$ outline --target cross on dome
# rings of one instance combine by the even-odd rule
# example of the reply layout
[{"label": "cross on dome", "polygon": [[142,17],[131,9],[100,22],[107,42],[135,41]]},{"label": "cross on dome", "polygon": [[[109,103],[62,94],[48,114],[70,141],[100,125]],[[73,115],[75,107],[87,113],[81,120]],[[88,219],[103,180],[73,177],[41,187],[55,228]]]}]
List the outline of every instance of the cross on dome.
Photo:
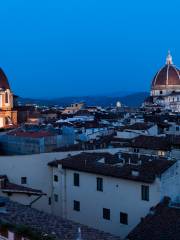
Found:
[{"label": "cross on dome", "polygon": [[166,64],[171,65],[173,64],[172,57],[170,51],[168,51],[168,54],[166,58]]}]

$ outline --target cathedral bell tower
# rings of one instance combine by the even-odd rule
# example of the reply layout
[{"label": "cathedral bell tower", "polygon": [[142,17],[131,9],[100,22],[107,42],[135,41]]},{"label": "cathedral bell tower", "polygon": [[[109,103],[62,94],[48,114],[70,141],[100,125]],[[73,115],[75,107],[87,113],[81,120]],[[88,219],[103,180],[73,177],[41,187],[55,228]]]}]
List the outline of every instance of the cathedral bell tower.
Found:
[{"label": "cathedral bell tower", "polygon": [[13,94],[11,91],[9,83],[7,78],[5,74],[1,68],[0,69],[0,128],[9,128],[15,126],[13,125],[17,125],[17,111],[13,111]]}]

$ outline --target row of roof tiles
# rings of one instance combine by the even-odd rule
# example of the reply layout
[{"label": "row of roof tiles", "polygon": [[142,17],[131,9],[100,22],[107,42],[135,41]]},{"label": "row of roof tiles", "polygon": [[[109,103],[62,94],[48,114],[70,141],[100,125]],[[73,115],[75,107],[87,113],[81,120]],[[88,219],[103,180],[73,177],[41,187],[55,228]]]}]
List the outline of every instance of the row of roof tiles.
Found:
[{"label": "row of roof tiles", "polygon": [[[62,168],[85,172],[107,176],[118,178],[135,181],[150,183],[154,182],[155,178],[160,175],[175,163],[177,161],[170,161],[162,159],[151,160],[151,161],[147,160],[141,161],[140,164],[133,164],[126,161],[128,160],[122,162],[122,156],[118,156],[118,154],[114,155],[107,153],[88,153],[83,152],[83,153],[60,160],[56,160],[49,163],[49,166],[56,167],[59,165],[62,165]],[[137,175],[133,175],[131,171],[137,171],[138,173]]]}]

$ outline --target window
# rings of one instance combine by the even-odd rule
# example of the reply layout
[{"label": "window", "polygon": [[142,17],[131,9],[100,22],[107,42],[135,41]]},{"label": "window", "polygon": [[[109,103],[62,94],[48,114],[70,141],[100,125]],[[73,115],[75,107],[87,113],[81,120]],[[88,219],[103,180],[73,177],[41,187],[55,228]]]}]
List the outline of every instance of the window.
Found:
[{"label": "window", "polygon": [[134,151],[135,153],[139,153],[139,149],[138,148],[134,148]]},{"label": "window", "polygon": [[8,117],[5,117],[5,125],[9,125],[11,123],[11,119],[8,115]]},{"label": "window", "polygon": [[128,214],[123,212],[120,212],[120,223],[123,224],[128,225]]},{"label": "window", "polygon": [[158,156],[162,156],[161,157],[165,156],[165,152],[163,151],[158,151]]},{"label": "window", "polygon": [[74,201],[74,205],[73,209],[76,211],[80,211],[80,202],[75,200]]},{"label": "window", "polygon": [[164,91],[160,90],[160,94],[164,93],[162,92]]},{"label": "window", "polygon": [[97,182],[97,191],[103,191],[103,178],[98,177],[96,178]]},{"label": "window", "polygon": [[48,200],[48,205],[51,205],[51,197],[49,197]]},{"label": "window", "polygon": [[5,103],[8,103],[8,94],[9,93],[5,92]]},{"label": "window", "polygon": [[21,177],[21,184],[27,184],[27,177]]},{"label": "window", "polygon": [[103,218],[107,220],[110,220],[110,209],[104,208],[103,209]]},{"label": "window", "polygon": [[142,185],[141,188],[141,196],[142,200],[147,201],[149,201],[149,186]]},{"label": "window", "polygon": [[74,186],[79,186],[80,185],[79,182],[79,174],[78,173],[74,173]]},{"label": "window", "polygon": [[57,182],[58,182],[58,176],[56,175],[54,175],[54,181]]},{"label": "window", "polygon": [[179,131],[179,126],[177,126],[176,129],[176,131]]},{"label": "window", "polygon": [[58,202],[58,195],[56,194],[54,194],[54,201],[57,202]]}]

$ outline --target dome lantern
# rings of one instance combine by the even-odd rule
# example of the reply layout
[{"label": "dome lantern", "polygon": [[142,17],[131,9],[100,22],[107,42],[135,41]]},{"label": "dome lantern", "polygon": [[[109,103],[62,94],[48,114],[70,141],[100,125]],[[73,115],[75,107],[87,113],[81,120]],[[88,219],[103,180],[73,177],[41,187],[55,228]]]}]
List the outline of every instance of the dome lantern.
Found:
[{"label": "dome lantern", "polygon": [[172,65],[173,64],[172,57],[170,53],[170,51],[168,51],[168,54],[166,58],[166,64],[168,65]]}]

